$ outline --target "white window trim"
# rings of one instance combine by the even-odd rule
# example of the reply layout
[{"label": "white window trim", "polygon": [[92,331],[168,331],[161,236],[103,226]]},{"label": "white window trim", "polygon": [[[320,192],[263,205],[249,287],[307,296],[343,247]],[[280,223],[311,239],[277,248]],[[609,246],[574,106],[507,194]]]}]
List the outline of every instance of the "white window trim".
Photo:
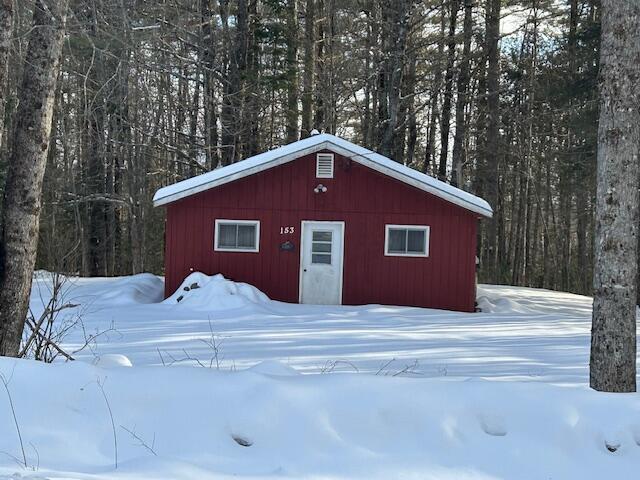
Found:
[{"label": "white window trim", "polygon": [[[215,219],[214,236],[214,250],[222,252],[234,252],[257,253],[259,252],[260,236],[260,220],[243,220],[221,219]],[[219,234],[219,225],[223,225],[226,224],[231,224],[236,225],[240,224],[247,225],[256,225],[255,244],[255,249],[239,248],[227,248],[218,246]]]},{"label": "white window trim", "polygon": [[[385,235],[384,254],[385,256],[404,257],[423,257],[421,258],[429,257],[430,233],[430,227],[423,225],[409,225],[387,224],[385,226]],[[402,229],[424,231],[425,233],[425,253],[389,253],[388,249],[389,237],[389,233],[390,229]]]},{"label": "white window trim", "polygon": [[[334,153],[316,153],[316,178],[328,178],[326,179],[334,178],[335,162]],[[319,165],[320,157],[330,158],[331,162],[331,175],[321,175],[319,171]]]}]

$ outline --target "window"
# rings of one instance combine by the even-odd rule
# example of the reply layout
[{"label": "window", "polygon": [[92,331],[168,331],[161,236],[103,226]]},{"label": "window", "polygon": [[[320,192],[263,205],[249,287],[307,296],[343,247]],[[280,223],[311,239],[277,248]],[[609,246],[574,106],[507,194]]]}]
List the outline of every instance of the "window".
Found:
[{"label": "window", "polygon": [[214,250],[219,251],[254,252],[259,252],[259,238],[260,222],[255,220],[225,220],[217,219],[215,222],[215,233]]},{"label": "window", "polygon": [[334,154],[328,153],[318,153],[316,157],[316,178],[333,178],[334,174]]},{"label": "window", "polygon": [[392,256],[401,256],[428,257],[429,253],[429,238],[430,226],[406,225],[386,225],[385,238],[385,255]]},{"label": "window", "polygon": [[324,264],[331,265],[332,259],[331,260],[332,250],[332,231],[322,231],[314,230],[312,234],[311,264]]}]

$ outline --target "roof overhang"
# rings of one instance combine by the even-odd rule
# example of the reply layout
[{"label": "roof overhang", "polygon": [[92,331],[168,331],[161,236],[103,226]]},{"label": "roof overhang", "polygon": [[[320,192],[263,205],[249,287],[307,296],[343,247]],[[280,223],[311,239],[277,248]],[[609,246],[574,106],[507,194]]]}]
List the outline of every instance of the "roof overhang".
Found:
[{"label": "roof overhang", "polygon": [[292,161],[300,157],[323,150],[330,150],[381,173],[485,217],[491,218],[493,214],[491,207],[485,200],[374,152],[332,135],[319,134],[255,156],[237,163],[158,189],[153,199],[154,206],[162,206],[210,189],[220,186]]}]

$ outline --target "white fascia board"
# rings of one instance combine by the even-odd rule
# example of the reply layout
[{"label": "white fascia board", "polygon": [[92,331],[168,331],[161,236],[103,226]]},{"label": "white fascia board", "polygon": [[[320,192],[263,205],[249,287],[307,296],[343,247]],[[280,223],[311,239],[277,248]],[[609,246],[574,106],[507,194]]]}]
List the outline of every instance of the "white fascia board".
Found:
[{"label": "white fascia board", "polygon": [[[277,156],[265,156],[280,149],[273,150],[247,160],[235,163],[177,183],[160,189],[155,194],[153,200],[154,207],[167,204],[242,178],[283,164],[325,148],[327,144],[326,142],[314,142],[313,145],[293,150],[287,153],[279,152]],[[265,158],[258,158],[264,154]]]},{"label": "white fascia board", "polygon": [[379,172],[434,195],[456,205],[489,218],[493,217],[493,212],[488,202],[464,191],[394,161],[377,153],[364,149],[366,151],[358,154],[351,149],[346,149],[342,146],[331,142],[330,149],[334,149],[338,153]]}]

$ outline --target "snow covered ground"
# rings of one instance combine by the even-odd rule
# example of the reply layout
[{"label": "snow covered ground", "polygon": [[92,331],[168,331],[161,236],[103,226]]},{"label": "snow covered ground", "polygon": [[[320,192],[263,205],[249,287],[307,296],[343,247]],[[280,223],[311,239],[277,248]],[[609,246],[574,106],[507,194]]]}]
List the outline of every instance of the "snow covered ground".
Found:
[{"label": "snow covered ground", "polygon": [[[482,286],[478,294],[483,313],[467,314],[414,308],[371,305],[358,307],[312,307],[271,302],[251,286],[195,274],[180,292],[162,303],[162,280],[149,274],[115,279],[72,279],[66,287],[64,300],[81,305],[65,313],[83,322],[67,336],[65,347],[71,351],[83,344],[88,334],[104,332],[77,356],[78,362],[46,364],[0,358],[0,373],[7,381],[28,465],[26,469],[17,465],[23,457],[7,391],[0,382],[0,479],[224,479],[228,478],[393,479],[549,479],[628,478],[640,470],[640,394],[601,394],[586,389],[591,300],[587,297],[527,288]],[[31,308],[37,316],[48,296],[49,276],[41,275],[34,284]]]},{"label": "snow covered ground", "polygon": [[[402,370],[429,377],[481,377],[508,380],[532,380],[561,384],[585,384],[588,380],[588,368],[591,298],[546,290],[484,285],[479,290],[479,303],[485,312],[473,314],[405,307],[390,307],[377,305],[334,307],[298,305],[266,301],[250,289],[246,295],[231,294],[225,290],[232,282],[219,282],[226,287],[194,290],[192,299],[182,289],[162,304],[162,280],[147,274],[117,279],[72,279],[64,300],[84,305],[78,309],[87,333],[109,330],[98,339],[95,349],[84,351],[80,358],[103,354],[126,354],[137,367],[176,363],[185,366],[211,363],[215,358],[212,342],[219,346],[218,360],[222,369],[243,369],[265,360],[277,360],[304,373],[335,371],[395,374]],[[50,298],[47,277],[40,279],[34,287],[32,309],[37,315],[42,309],[42,298]],[[66,340],[77,347],[84,342],[83,330],[78,329]],[[195,273],[190,285],[204,278]],[[186,296],[183,302],[175,303],[179,295]]]}]

